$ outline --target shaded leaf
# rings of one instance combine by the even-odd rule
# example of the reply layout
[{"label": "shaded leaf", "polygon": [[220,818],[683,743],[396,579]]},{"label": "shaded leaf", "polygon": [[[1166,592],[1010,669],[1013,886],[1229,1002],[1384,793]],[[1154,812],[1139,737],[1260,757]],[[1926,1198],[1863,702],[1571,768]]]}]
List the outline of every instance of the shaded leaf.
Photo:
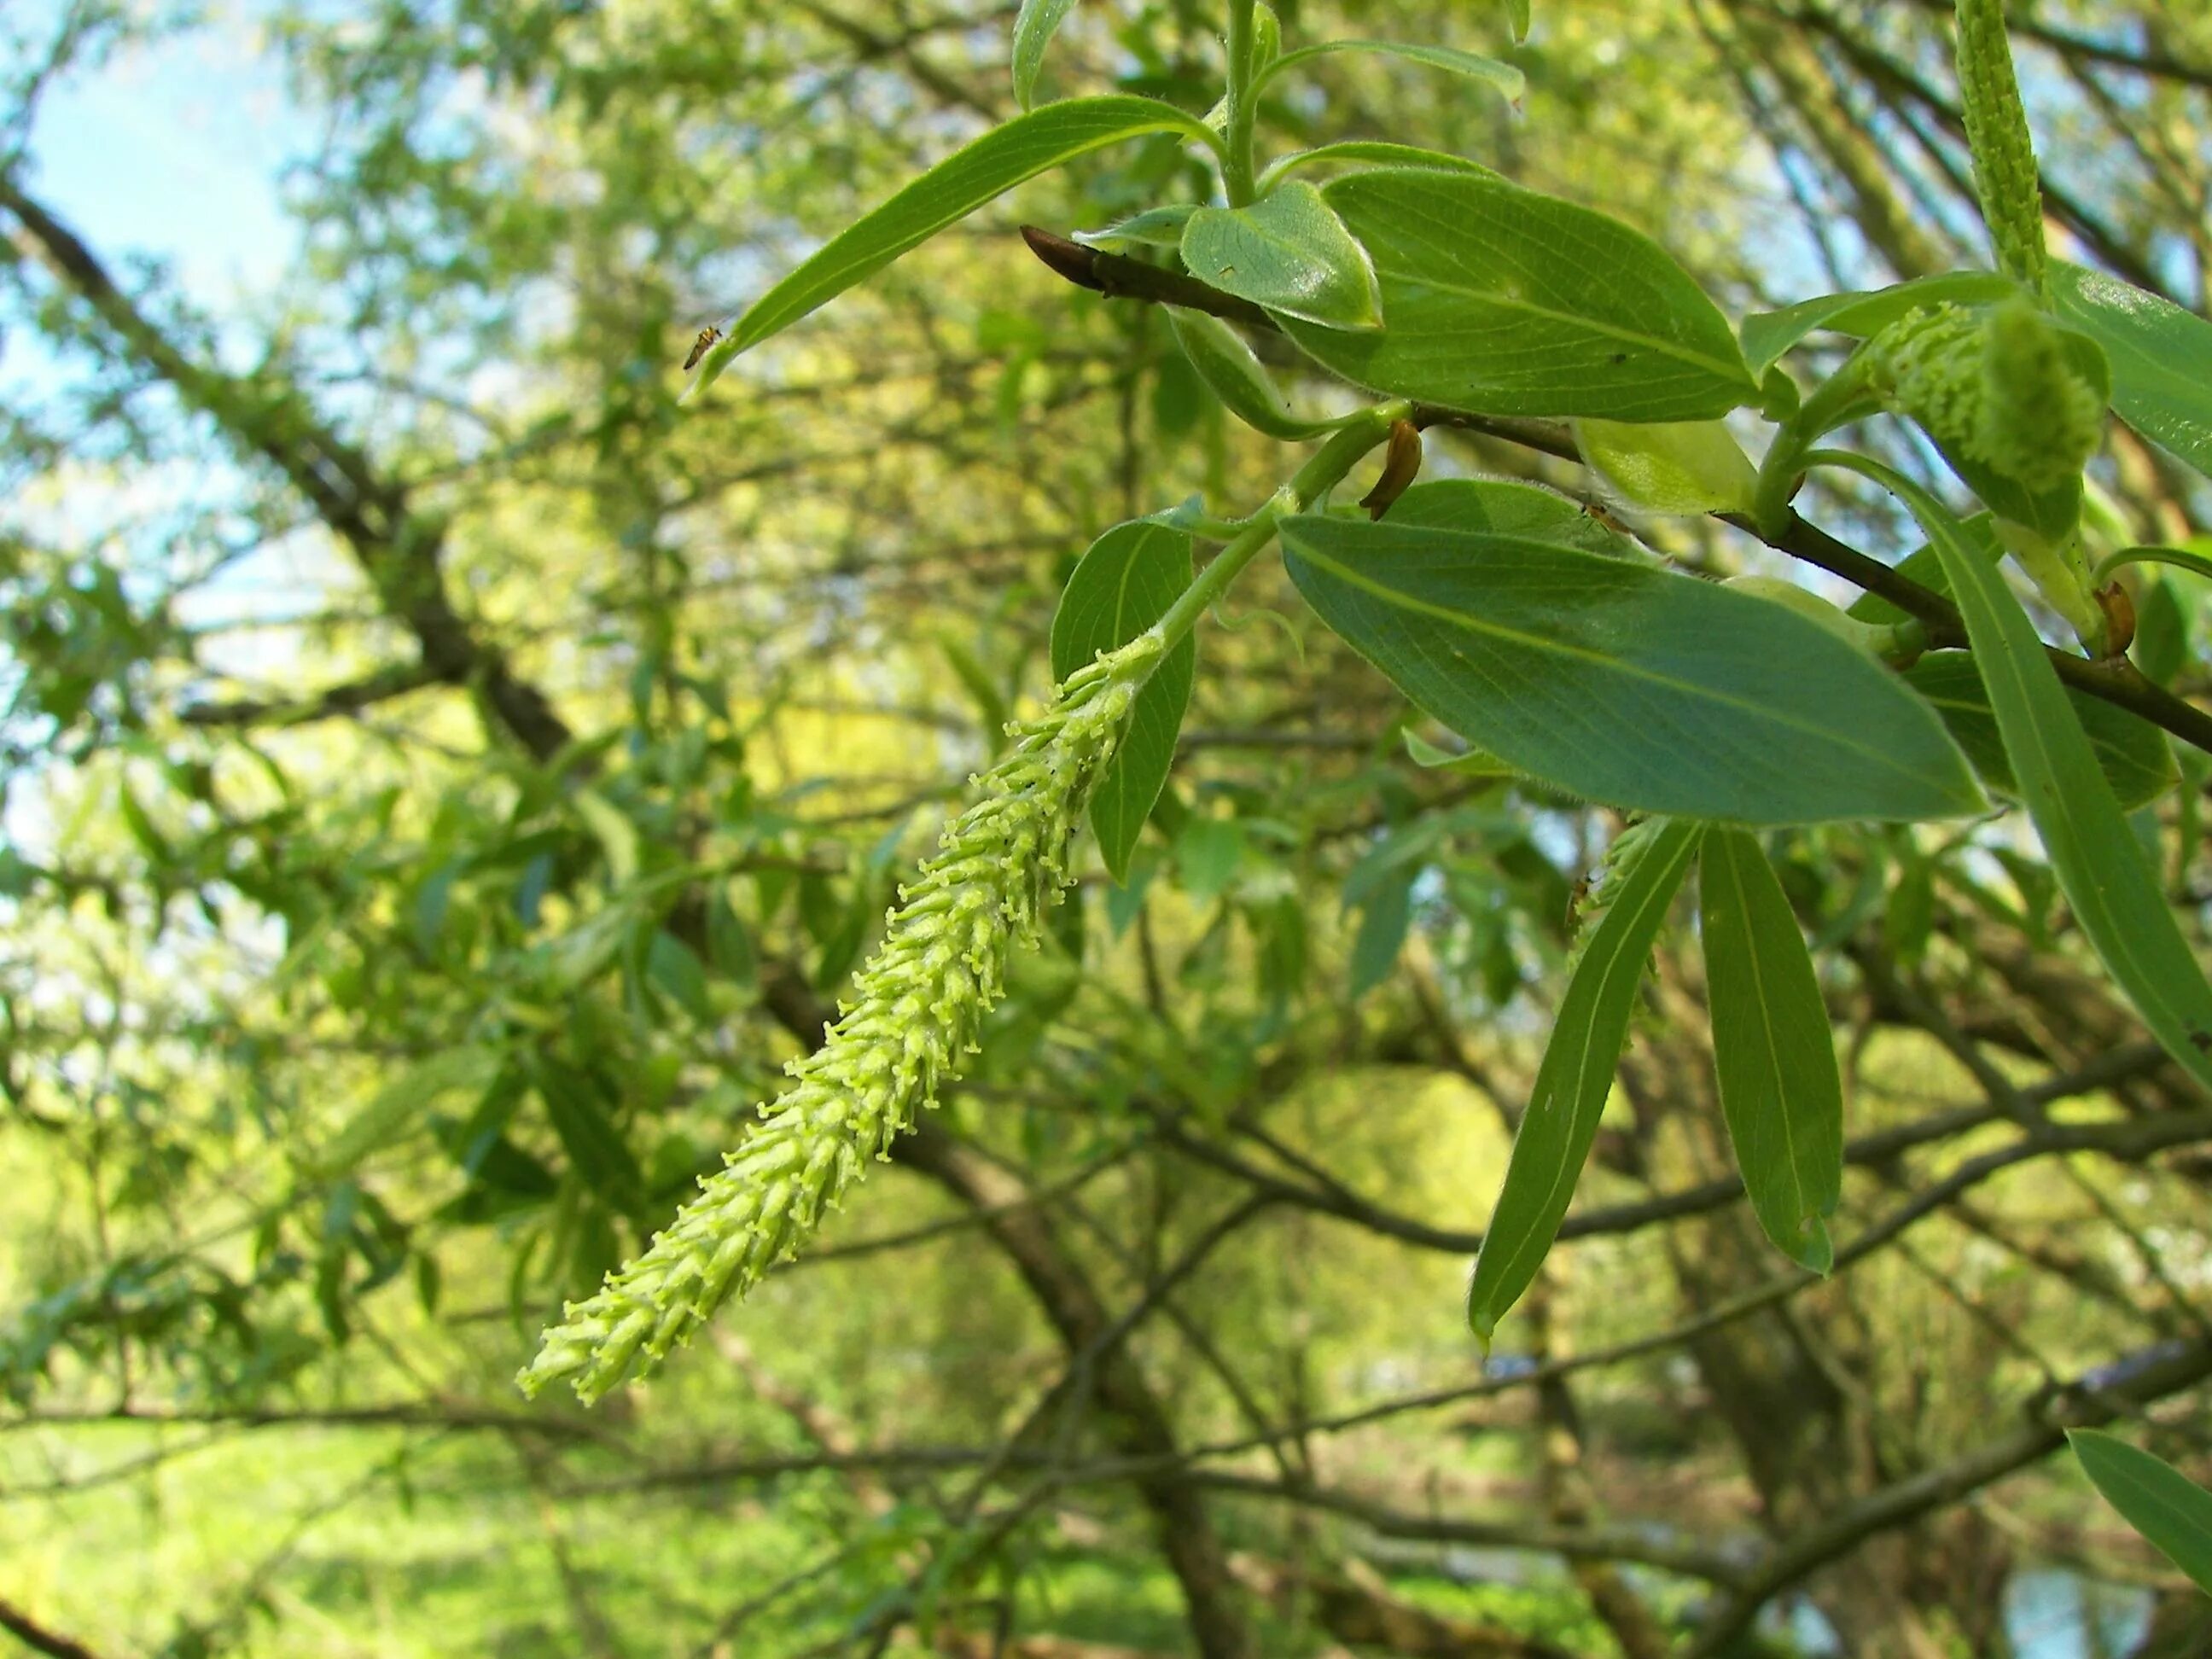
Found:
[{"label": "shaded leaf", "polygon": [[1477,1259],[1467,1307],[1470,1327],[1486,1346],[1498,1318],[1526,1291],[1558,1232],[1602,1115],[1645,964],[1698,841],[1698,828],[1690,823],[1664,821],[1630,831],[1649,837],[1638,857],[1613,873],[1601,912],[1571,975],[1516,1135],[1501,1192]]},{"label": "shaded leaf", "polygon": [[432,1105],[449,1093],[486,1089],[498,1073],[501,1057],[498,1050],[471,1046],[453,1049],[422,1060],[378,1091],[319,1152],[314,1164],[322,1172],[335,1173],[352,1170],[369,1156],[423,1123]]},{"label": "shaded leaf", "polygon": [[1200,377],[1229,411],[1263,434],[1285,440],[1306,439],[1328,430],[1335,422],[1300,420],[1291,413],[1286,399],[1244,339],[1227,324],[1206,313],[1171,307],[1166,308],[1170,326],[1182,350]]},{"label": "shaded leaf", "polygon": [[593,1080],[550,1059],[536,1067],[536,1080],[555,1132],[569,1158],[571,1167],[587,1188],[604,1194],[618,1207],[628,1208],[641,1200],[644,1189],[642,1172]]},{"label": "shaded leaf", "polygon": [[2143,856],[2028,617],[1968,528],[1912,481],[1856,458],[1853,465],[1870,471],[1911,509],[1941,560],[1966,627],[2021,794],[2082,932],[2166,1051],[2203,1085],[2212,1088],[2212,992],[2166,904],[2156,873]]},{"label": "shaded leaf", "polygon": [[714,1012],[708,995],[705,968],[696,953],[684,943],[664,929],[655,932],[647,951],[647,969],[648,980],[694,1019],[703,1024],[711,1022]]},{"label": "shaded leaf", "polygon": [[[1289,573],[1318,614],[1424,710],[1516,769],[1606,805],[1754,824],[1950,816],[1980,810],[1980,791],[1933,711],[1870,659],[1796,612],[1627,556],[1603,556],[1541,535],[1404,525],[1393,517],[1376,525],[1312,515],[1290,518],[1282,527]],[[1474,501],[1510,486],[1452,485]]]},{"label": "shaded leaf", "polygon": [[[1113,527],[1092,544],[1067,581],[1052,623],[1049,659],[1056,681],[1093,660],[1099,653],[1125,644],[1157,622],[1192,580],[1192,544],[1189,535],[1155,522],[1142,520]],[[1188,635],[1160,663],[1135,700],[1121,746],[1093,793],[1089,815],[1105,865],[1117,884],[1126,881],[1131,853],[1170,772],[1194,671],[1195,642]]]},{"label": "shaded leaf", "polygon": [[1246,837],[1242,825],[1231,819],[1191,816],[1176,838],[1176,854],[1179,883],[1192,898],[1203,903],[1218,896],[1229,885],[1243,857]]},{"label": "shaded leaf", "polygon": [[1780,884],[1755,838],[1744,831],[1716,827],[1704,832],[1700,852],[1700,912],[1716,1067],[1724,1117],[1753,1209],[1771,1241],[1801,1266],[1825,1274],[1833,1264],[1833,1249],[1824,1221],[1840,1200],[1843,1152],[1843,1101],[1832,1032],[1808,948]]},{"label": "shaded leaf", "polygon": [[2078,1461],[2102,1496],[2145,1538],[2208,1594],[2212,1594],[2212,1495],[2162,1461],[2109,1434],[2087,1430],[2069,1431],[2067,1438]]},{"label": "shaded leaf", "polygon": [[1385,981],[1395,965],[1410,927],[1412,888],[1418,867],[1407,867],[1392,872],[1367,899],[1353,942],[1349,967],[1349,994],[1355,1000]]},{"label": "shaded leaf", "polygon": [[[1954,738],[1989,789],[2010,797],[2020,793],[1984,681],[1972,652],[1929,653],[1905,672],[1905,679],[1937,709]],[[2095,756],[2099,766],[2124,811],[2130,811],[2161,796],[2179,775],[2165,732],[2138,716],[2069,687],[2065,694]]]}]

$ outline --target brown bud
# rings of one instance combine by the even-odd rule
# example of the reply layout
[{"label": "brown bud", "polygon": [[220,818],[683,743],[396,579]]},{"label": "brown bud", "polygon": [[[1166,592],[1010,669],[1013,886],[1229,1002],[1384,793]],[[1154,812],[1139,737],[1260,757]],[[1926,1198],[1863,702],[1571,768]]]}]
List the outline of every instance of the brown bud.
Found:
[{"label": "brown bud", "polygon": [[2136,613],[2130,595],[2117,580],[2095,591],[2094,597],[2104,614],[2106,623],[2106,656],[2118,659],[2127,652],[2135,636],[2136,624]]},{"label": "brown bud", "polygon": [[1383,468],[1373,488],[1358,504],[1370,511],[1371,519],[1378,520],[1418,476],[1424,455],[1419,431],[1411,422],[1401,419],[1392,423]]},{"label": "brown bud", "polygon": [[1020,227],[1020,233],[1031,252],[1054,273],[1075,285],[1103,293],[1107,289],[1097,271],[1097,255],[1093,249],[1039,227],[1026,224]]}]

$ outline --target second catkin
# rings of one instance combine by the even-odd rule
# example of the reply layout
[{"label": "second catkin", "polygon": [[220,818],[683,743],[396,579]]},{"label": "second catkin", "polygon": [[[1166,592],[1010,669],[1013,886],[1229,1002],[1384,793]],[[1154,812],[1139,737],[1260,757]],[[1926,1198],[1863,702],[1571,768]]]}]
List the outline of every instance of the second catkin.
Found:
[{"label": "second catkin", "polygon": [[2059,488],[2081,472],[2100,439],[2106,398],[2070,353],[2063,333],[2038,307],[2021,298],[1987,308],[1942,305],[1915,310],[1882,331],[1867,347],[1868,380],[1887,408],[1917,422],[1943,447],[2037,492]]}]

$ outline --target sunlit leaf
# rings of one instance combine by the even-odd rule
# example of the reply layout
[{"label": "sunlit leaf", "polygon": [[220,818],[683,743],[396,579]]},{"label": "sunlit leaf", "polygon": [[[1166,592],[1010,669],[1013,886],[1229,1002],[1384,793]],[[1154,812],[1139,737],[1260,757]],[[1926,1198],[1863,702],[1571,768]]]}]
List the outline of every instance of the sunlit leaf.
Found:
[{"label": "sunlit leaf", "polygon": [[780,331],[1021,182],[1098,149],[1152,132],[1174,132],[1211,144],[1216,137],[1196,118],[1166,103],[1127,94],[1061,101],[1014,118],[956,152],[837,235],[753,303],[702,362],[693,394],[710,385],[735,356]]},{"label": "sunlit leaf", "polygon": [[1074,7],[1075,0],[1024,0],[1014,26],[1012,54],[1012,79],[1017,101],[1025,112],[1033,106],[1035,86],[1049,43]]},{"label": "sunlit leaf", "polygon": [[1181,255],[1193,275],[1226,293],[1250,301],[1281,315],[1341,330],[1372,330],[1383,321],[1375,274],[1364,251],[1313,185],[1293,179],[1247,208],[1201,207],[1191,216],[1182,235]]},{"label": "sunlit leaf", "polygon": [[1854,337],[1868,337],[1918,307],[1946,302],[1960,305],[1993,303],[2023,292],[2013,279],[1991,272],[1960,271],[1921,277],[1878,290],[1845,292],[1818,296],[1773,312],[1753,314],[1743,320],[1741,331],[1744,353],[1753,372],[1760,375],[1810,333],[1825,331]]},{"label": "sunlit leaf", "polygon": [[1351,52],[1389,57],[1474,80],[1492,88],[1509,101],[1517,105],[1526,91],[1526,78],[1517,68],[1496,59],[1442,46],[1370,40],[1337,40],[1302,48],[1278,57],[1255,81],[1255,89],[1276,75],[1302,66],[1333,53]]},{"label": "sunlit leaf", "polygon": [[2163,299],[2119,280],[2062,261],[2052,261],[2051,274],[2053,295],[2060,317],[2100,343],[2111,368],[2112,407],[2130,425],[2207,475],[2212,475],[2212,323]]}]

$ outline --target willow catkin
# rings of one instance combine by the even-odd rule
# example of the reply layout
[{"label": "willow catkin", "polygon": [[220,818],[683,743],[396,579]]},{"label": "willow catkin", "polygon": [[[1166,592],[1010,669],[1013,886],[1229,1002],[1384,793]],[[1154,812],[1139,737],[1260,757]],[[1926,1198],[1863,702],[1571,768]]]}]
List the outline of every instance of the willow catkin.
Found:
[{"label": "willow catkin", "polygon": [[2039,177],[2032,138],[2005,31],[2002,0],[1957,0],[1957,73],[1975,180],[1999,269],[2047,302],[2048,279]]},{"label": "willow catkin", "polygon": [[1869,380],[1887,407],[1915,421],[1943,447],[2037,491],[2056,489],[2080,473],[2101,438],[2105,399],[2069,355],[2065,337],[2044,313],[2023,298],[1990,307],[1962,307],[1947,304],[1917,309],[1886,328],[1866,349]]},{"label": "willow catkin", "polygon": [[795,1254],[874,1157],[882,1158],[971,1053],[983,1018],[1003,995],[1005,969],[1014,951],[1037,942],[1044,914],[1071,878],[1067,855],[1093,787],[1117,749],[1134,696],[1164,651],[1164,641],[1151,633],[1070,676],[1041,718],[1009,728],[1012,749],[977,781],[981,797],[945,827],[938,852],[901,892],[879,949],[855,975],[851,995],[820,1048],[787,1066],[794,1085],[763,1109],[763,1121],[637,1259],[612,1273],[592,1297],[568,1304],[517,1381],[528,1394],[564,1378],[587,1405],[626,1379],[645,1374],[728,1298],[744,1296],[780,1260]]}]

